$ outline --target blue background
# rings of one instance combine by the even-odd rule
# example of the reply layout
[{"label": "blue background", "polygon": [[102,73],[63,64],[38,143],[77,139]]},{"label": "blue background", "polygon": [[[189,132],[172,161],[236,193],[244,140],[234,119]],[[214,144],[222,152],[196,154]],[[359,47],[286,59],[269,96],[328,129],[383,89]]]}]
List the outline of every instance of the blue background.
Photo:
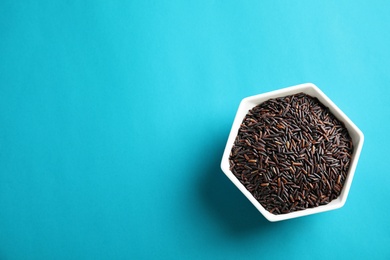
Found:
[{"label": "blue background", "polygon": [[[243,258],[262,259],[313,258],[382,259],[390,257],[389,139],[390,21],[388,1],[325,1],[317,3],[306,0],[294,5],[291,1],[173,1],[159,2],[145,1],[56,3],[59,1],[1,1],[0,9],[0,259],[236,259]],[[239,102],[244,97],[305,82],[314,82],[363,130],[366,139],[347,203],[342,209],[302,218],[275,223],[268,223],[221,171],[219,166],[223,151]]]}]

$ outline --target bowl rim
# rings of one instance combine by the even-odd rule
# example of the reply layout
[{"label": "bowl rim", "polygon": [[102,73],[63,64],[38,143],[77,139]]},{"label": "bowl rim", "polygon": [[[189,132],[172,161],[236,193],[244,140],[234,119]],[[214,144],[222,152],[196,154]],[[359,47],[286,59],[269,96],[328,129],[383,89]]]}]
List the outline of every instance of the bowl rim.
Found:
[{"label": "bowl rim", "polygon": [[[362,132],[336,104],[320,90],[317,86],[312,83],[304,83],[298,85],[287,87],[264,93],[247,97],[241,100],[235,116],[223,154],[221,164],[221,168],[224,173],[247,198],[260,212],[268,221],[273,222],[295,218],[314,214],[337,209],[343,207],[346,202],[357,165],[364,142],[364,136]],[[250,109],[263,102],[272,98],[285,96],[295,94],[301,92],[308,94],[319,99],[319,101],[329,108],[329,109],[340,121],[344,123],[351,137],[354,144],[354,150],[347,176],[343,189],[339,197],[328,204],[316,207],[284,214],[275,215],[267,211],[238,180],[230,170],[229,156],[238,132],[238,130],[245,116]]]}]

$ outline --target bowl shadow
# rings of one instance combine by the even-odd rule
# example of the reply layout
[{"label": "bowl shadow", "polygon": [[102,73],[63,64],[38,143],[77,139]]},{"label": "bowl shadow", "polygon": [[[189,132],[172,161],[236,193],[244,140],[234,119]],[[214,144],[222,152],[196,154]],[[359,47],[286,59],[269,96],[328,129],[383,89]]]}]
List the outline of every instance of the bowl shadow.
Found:
[{"label": "bowl shadow", "polygon": [[283,223],[272,223],[265,219],[262,215],[220,169],[220,164],[227,139],[219,138],[213,138],[213,142],[207,142],[208,146],[204,147],[204,151],[199,156],[198,160],[204,162],[200,171],[202,174],[199,180],[198,194],[201,203],[209,214],[222,228],[233,236],[242,235],[244,236],[277,226]]}]

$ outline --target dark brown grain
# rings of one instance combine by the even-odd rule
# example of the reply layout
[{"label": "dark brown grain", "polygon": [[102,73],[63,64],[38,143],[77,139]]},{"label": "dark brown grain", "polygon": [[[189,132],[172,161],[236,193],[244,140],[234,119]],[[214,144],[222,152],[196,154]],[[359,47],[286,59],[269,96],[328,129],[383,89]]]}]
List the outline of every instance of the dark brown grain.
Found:
[{"label": "dark brown grain", "polygon": [[340,195],[347,175],[353,150],[352,141],[346,128],[329,110],[315,98],[303,93],[271,99],[251,109],[245,117],[240,127],[229,158],[230,168],[233,173],[239,180],[268,211],[274,214],[283,214],[327,204]]}]

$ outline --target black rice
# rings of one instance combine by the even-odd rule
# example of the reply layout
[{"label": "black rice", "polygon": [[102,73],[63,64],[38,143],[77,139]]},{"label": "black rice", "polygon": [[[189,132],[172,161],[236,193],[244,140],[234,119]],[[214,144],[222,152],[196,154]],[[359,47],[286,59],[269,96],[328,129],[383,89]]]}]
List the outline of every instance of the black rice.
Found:
[{"label": "black rice", "polygon": [[303,93],[271,99],[251,109],[245,117],[240,127],[229,158],[230,168],[233,173],[238,179],[261,204],[265,209],[274,214],[283,214],[327,204],[340,195],[347,176],[353,149],[352,141],[346,128],[318,99]]}]

